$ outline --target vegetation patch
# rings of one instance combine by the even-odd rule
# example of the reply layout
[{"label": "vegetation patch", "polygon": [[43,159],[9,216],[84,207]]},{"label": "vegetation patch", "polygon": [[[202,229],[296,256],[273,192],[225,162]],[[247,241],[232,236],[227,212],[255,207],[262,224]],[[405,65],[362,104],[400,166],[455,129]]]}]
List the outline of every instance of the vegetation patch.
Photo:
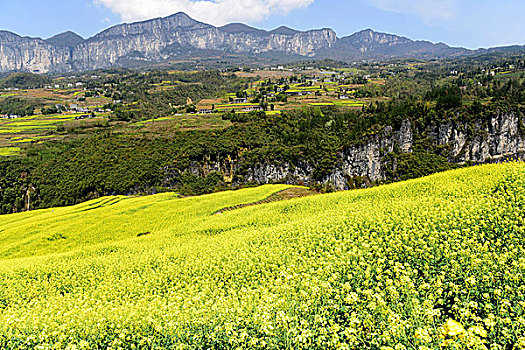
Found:
[{"label": "vegetation patch", "polygon": [[0,156],[8,157],[11,156],[15,156],[21,153],[21,149],[17,147],[0,147]]}]

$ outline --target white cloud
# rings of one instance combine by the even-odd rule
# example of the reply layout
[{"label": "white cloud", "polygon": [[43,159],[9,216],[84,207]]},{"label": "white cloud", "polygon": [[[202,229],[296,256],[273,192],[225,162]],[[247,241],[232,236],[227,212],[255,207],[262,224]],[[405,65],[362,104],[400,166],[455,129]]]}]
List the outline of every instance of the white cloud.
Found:
[{"label": "white cloud", "polygon": [[415,15],[421,18],[427,24],[431,25],[437,22],[447,21],[456,17],[458,9],[458,0],[367,0],[369,3],[382,10],[390,12],[407,13]]},{"label": "white cloud", "polygon": [[315,0],[202,0],[92,0],[97,4],[105,6],[115,13],[121,16],[122,20],[128,22],[166,16],[179,12],[184,12],[193,18],[206,23],[217,25],[221,25],[233,22],[255,23],[263,20],[274,14],[285,15],[293,10],[306,7],[312,4]]}]

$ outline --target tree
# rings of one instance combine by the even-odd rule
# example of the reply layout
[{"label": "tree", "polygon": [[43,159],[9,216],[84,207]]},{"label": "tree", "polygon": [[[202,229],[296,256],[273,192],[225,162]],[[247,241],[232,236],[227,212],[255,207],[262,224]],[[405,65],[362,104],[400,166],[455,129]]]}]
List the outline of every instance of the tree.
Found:
[{"label": "tree", "polygon": [[432,90],[426,96],[428,100],[436,100],[436,109],[451,109],[458,108],[462,106],[462,95],[461,91],[458,86],[454,85],[446,85],[439,87]]}]

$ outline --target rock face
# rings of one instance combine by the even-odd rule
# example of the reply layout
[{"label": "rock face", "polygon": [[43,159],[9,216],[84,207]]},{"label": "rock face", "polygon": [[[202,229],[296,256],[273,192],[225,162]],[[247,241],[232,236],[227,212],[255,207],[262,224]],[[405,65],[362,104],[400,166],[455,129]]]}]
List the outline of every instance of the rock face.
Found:
[{"label": "rock face", "polygon": [[59,70],[63,68],[68,71],[71,66],[72,53],[70,48],[54,46],[41,39],[22,37],[12,33],[4,31],[0,31],[0,72],[11,71],[30,71],[36,73],[44,73]]},{"label": "rock face", "polygon": [[450,47],[442,43],[435,44],[427,41],[416,41],[403,37],[391,34],[381,33],[375,32],[371,29],[367,29],[346,37],[339,39],[333,49],[320,51],[319,56],[343,59],[346,57],[355,57],[361,59],[379,59],[405,57],[420,58],[457,57],[474,53],[467,49]]},{"label": "rock face", "polygon": [[441,145],[449,145],[451,148],[450,160],[462,163],[469,161],[479,163],[483,163],[489,161],[499,161],[503,159],[510,158],[525,159],[525,137],[520,131],[520,119],[518,115],[513,113],[495,115],[485,122],[480,121],[475,124],[475,135],[469,135],[467,125],[457,124],[444,124],[435,130],[433,134],[434,139]]},{"label": "rock face", "polygon": [[332,29],[324,29],[301,32],[283,26],[272,31],[266,31],[239,24],[234,24],[218,27],[196,21],[182,12],[168,17],[128,24],[123,24],[112,27],[86,40],[71,32],[63,33],[46,40],[24,37],[8,32],[0,32],[0,72],[19,70],[40,73],[90,70],[118,66],[124,66],[132,62],[153,63],[162,62],[192,53],[199,55],[203,55],[221,52],[251,55],[270,53],[300,57],[340,57],[350,59],[392,57],[428,57],[450,56],[468,53],[466,49],[453,49],[443,44],[415,41],[402,37],[367,30],[339,40]]},{"label": "rock face", "polygon": [[366,29],[368,30],[361,31],[347,37],[345,37],[340,40],[340,44],[345,44],[354,48],[362,52],[377,50],[379,48],[387,47],[391,47],[397,45],[402,45],[407,44],[412,42],[412,40],[402,37],[390,34],[380,33],[376,33],[370,29]]},{"label": "rock face", "polygon": [[[118,25],[108,29],[85,41],[76,41],[71,32],[47,40],[24,38],[10,32],[0,32],[0,71],[23,70],[42,73],[105,68],[115,66],[124,60],[133,60],[151,62],[162,62],[195,50],[214,51],[245,54],[255,54],[275,52],[290,55],[313,56],[317,50],[333,47],[337,39],[336,35],[330,28],[305,32],[292,32],[288,33],[259,31],[242,31],[232,32],[231,28],[219,28],[196,21],[181,12],[172,16],[135,23]],[[76,45],[61,45],[65,41]]]},{"label": "rock face", "polygon": [[[525,133],[520,132],[520,119],[516,113],[494,115],[490,120],[481,120],[476,122],[474,130],[468,128],[466,124],[460,124],[448,123],[432,127],[429,131],[430,137],[434,144],[448,146],[449,152],[449,161],[453,163],[463,163],[468,162],[481,163],[502,161],[506,159],[518,159],[525,160]],[[347,148],[340,154],[338,162],[330,174],[322,180],[326,184],[330,184],[335,188],[341,190],[348,189],[348,179],[359,178],[363,180],[365,184],[386,179],[386,165],[384,156],[397,149],[403,153],[413,152],[414,136],[410,120],[405,120],[397,130],[389,126],[380,133],[370,137],[364,141]],[[314,183],[313,178],[314,167],[310,164],[273,163],[269,162],[256,165],[248,170],[244,169],[242,159],[234,159],[230,156],[224,159],[214,159],[208,158],[204,162],[192,164],[188,171],[197,176],[206,176],[213,172],[221,173],[225,181],[236,183],[236,175],[242,174],[242,181],[260,184],[274,183],[303,184],[310,185]],[[167,181],[177,176],[175,171],[166,171],[167,185],[171,184]]]}]

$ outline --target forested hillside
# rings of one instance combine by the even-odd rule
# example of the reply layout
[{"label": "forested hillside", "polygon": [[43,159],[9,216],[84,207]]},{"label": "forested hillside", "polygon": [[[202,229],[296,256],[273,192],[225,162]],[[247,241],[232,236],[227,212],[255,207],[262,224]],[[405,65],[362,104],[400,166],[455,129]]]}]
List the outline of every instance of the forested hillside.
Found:
[{"label": "forested hillside", "polygon": [[[271,172],[265,182],[264,176],[256,179],[252,170],[263,164],[287,165],[288,173],[274,180],[293,184],[303,182],[299,176],[294,176],[294,171],[301,171],[308,174],[307,185],[335,189],[335,184],[330,183],[330,176],[341,162],[347,148],[375,141],[378,134],[384,135],[384,130],[399,130],[405,120],[410,122],[413,138],[410,152],[403,151],[398,143],[392,142],[390,152],[385,148],[379,159],[384,168],[381,178],[371,179],[365,174],[346,177],[345,189],[417,177],[459,166],[451,151],[452,145],[441,144],[430,136],[431,131],[442,125],[443,121],[454,122],[457,128],[466,128],[466,135],[471,141],[483,133],[489,120],[499,113],[505,113],[505,119],[512,115],[519,116],[519,125],[523,126],[523,109],[517,107],[504,112],[498,109],[475,112],[468,107],[456,116],[425,107],[424,103],[410,103],[400,105],[380,106],[368,111],[343,113],[327,109],[313,109],[271,116],[259,112],[240,116],[227,114],[223,117],[234,121],[234,125],[223,130],[178,132],[166,137],[147,138],[103,132],[88,138],[66,143],[48,143],[32,150],[26,158],[0,161],[2,213],[23,210],[29,197],[32,209],[73,204],[103,195],[151,193],[173,190],[192,195],[207,193],[235,186],[272,182]],[[509,158],[520,158],[520,153],[516,150],[515,154],[498,154]]]}]

